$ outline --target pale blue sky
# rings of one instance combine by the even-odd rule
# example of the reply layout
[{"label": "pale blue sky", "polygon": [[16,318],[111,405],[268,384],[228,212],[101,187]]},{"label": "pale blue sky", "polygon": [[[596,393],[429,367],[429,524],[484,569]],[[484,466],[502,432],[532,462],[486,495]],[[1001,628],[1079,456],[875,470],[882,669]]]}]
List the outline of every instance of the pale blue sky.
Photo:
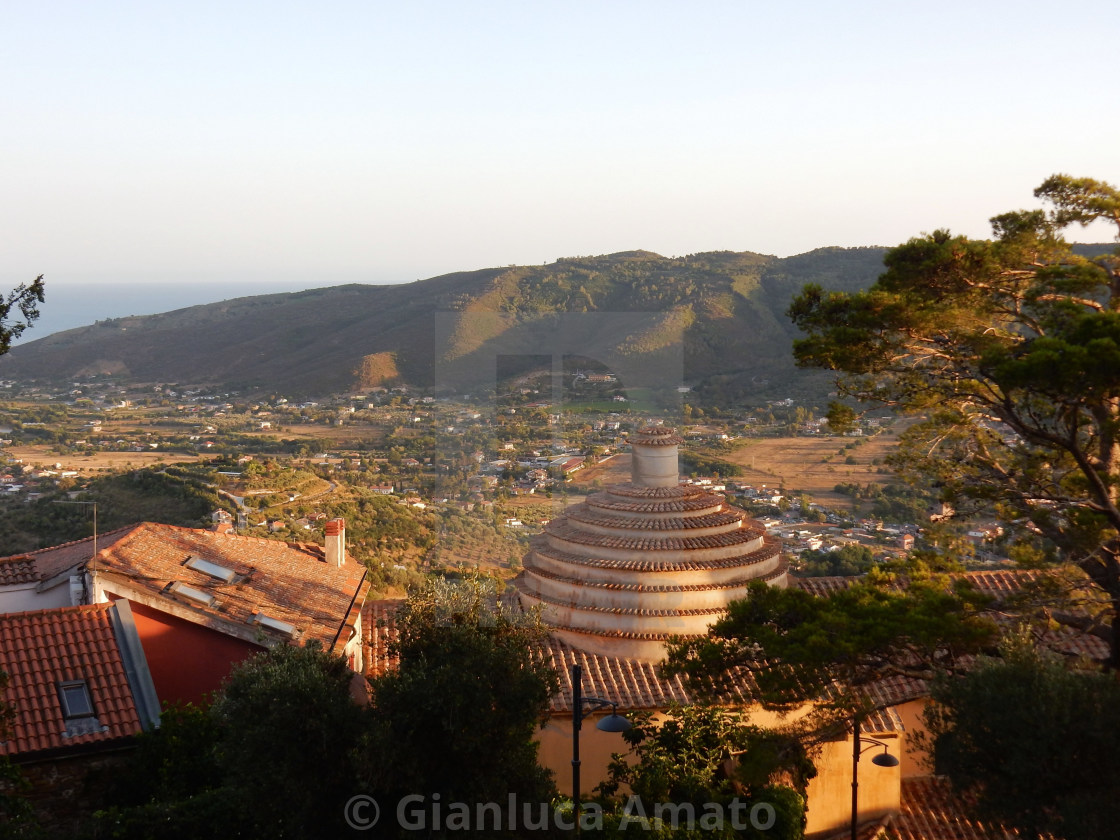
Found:
[{"label": "pale blue sky", "polygon": [[55,283],[96,281],[195,282],[274,280],[290,283],[403,282],[451,271],[642,248],[669,255],[726,249],[789,255],[825,245],[890,245],[938,227],[984,237],[991,214],[1034,204],[1031,189],[1054,171],[1120,182],[1120,122],[1114,66],[1120,23],[1114,0],[1054,2],[663,2],[199,2],[6,2],[0,27],[0,282],[5,288],[43,272]]}]

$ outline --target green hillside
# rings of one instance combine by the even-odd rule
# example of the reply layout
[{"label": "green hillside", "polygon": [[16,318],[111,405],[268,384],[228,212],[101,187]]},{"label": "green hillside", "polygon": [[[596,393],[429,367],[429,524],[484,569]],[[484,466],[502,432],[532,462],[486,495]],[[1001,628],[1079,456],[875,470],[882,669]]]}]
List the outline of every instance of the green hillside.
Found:
[{"label": "green hillside", "polygon": [[760,390],[780,382],[786,388],[795,374],[789,354],[793,331],[784,313],[790,299],[807,281],[842,290],[868,286],[880,272],[883,248],[828,248],[785,259],[751,253],[717,252],[670,259],[644,251],[561,259],[552,264],[462,272],[396,286],[352,285],[238,299],[150,316],[113,319],[20,345],[0,361],[0,378],[71,379],[104,371],[137,380],[216,385],[241,390],[263,388],[295,395],[315,395],[396,382],[463,392],[493,382],[498,359],[503,370],[516,370],[521,356],[526,367],[550,356],[571,355],[599,361],[618,372],[626,387],[673,383],[675,377],[697,389]]}]

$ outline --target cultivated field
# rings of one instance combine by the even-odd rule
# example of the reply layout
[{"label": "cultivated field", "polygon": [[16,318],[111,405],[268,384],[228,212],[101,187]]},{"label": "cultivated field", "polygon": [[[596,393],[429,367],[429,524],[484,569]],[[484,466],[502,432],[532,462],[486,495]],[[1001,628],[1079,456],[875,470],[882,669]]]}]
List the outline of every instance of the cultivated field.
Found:
[{"label": "cultivated field", "polygon": [[[743,467],[743,474],[736,479],[755,485],[803,491],[824,506],[844,509],[850,508],[852,499],[833,490],[838,483],[888,484],[895,476],[882,465],[898,441],[895,430],[864,438],[803,436],[772,438],[755,438],[738,441],[734,451],[717,456]],[[604,464],[579,471],[572,476],[572,485],[583,488],[599,480],[603,485],[628,481],[630,474],[630,455],[619,455]]]},{"label": "cultivated field", "polygon": [[376,444],[382,442],[385,436],[385,428],[358,423],[353,423],[340,426],[327,426],[322,424],[282,425],[282,431],[271,430],[260,432],[259,436],[265,436],[283,439],[303,439],[308,438],[336,442],[361,441]]},{"label": "cultivated field", "polygon": [[[799,490],[809,494],[817,502],[828,507],[849,508],[852,501],[850,497],[833,491],[838,483],[887,484],[896,478],[883,464],[897,442],[897,432],[892,430],[868,438],[828,437],[794,437],[749,439],[740,441],[734,452],[720,457],[742,466],[744,472],[740,480],[760,486],[764,484],[770,487],[784,486],[788,490]],[[849,450],[843,448],[857,441],[861,441]]]},{"label": "cultivated field", "polygon": [[186,454],[154,450],[138,452],[98,452],[91,455],[66,454],[62,455],[51,451],[51,446],[13,446],[2,449],[4,454],[27,465],[48,468],[58,464],[65,470],[76,470],[83,474],[141,468],[157,464],[190,463],[207,459],[206,455]]}]

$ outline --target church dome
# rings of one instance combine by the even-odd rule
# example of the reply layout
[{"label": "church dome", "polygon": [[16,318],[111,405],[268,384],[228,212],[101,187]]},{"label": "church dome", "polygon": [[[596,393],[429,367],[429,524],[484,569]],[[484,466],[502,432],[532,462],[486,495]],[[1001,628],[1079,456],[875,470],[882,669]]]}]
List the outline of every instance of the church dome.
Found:
[{"label": "church dome", "polygon": [[515,582],[525,606],[541,606],[543,617],[556,635],[574,647],[603,655],[657,662],[664,657],[664,643],[670,636],[700,636],[725,612],[729,601],[744,598],[749,582],[760,579],[776,586],[786,586],[788,566],[778,545],[740,511],[727,505],[723,496],[703,488],[678,483],[678,448],[682,441],[671,429],[656,426],[644,428],[630,437],[632,452],[631,482],[607,487],[551,520],[526,553],[523,572]]}]

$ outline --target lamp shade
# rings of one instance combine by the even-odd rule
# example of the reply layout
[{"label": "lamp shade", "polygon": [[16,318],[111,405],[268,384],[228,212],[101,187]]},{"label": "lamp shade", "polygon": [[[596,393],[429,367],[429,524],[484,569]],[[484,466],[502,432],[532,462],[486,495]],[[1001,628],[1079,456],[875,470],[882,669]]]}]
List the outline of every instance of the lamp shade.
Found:
[{"label": "lamp shade", "polygon": [[616,733],[620,733],[628,730],[633,727],[629,720],[615,712],[599,720],[597,724],[597,729],[607,732]]},{"label": "lamp shade", "polygon": [[872,763],[878,766],[885,767],[895,767],[900,764],[899,759],[892,755],[884,749],[883,753],[874,756],[871,760]]}]

